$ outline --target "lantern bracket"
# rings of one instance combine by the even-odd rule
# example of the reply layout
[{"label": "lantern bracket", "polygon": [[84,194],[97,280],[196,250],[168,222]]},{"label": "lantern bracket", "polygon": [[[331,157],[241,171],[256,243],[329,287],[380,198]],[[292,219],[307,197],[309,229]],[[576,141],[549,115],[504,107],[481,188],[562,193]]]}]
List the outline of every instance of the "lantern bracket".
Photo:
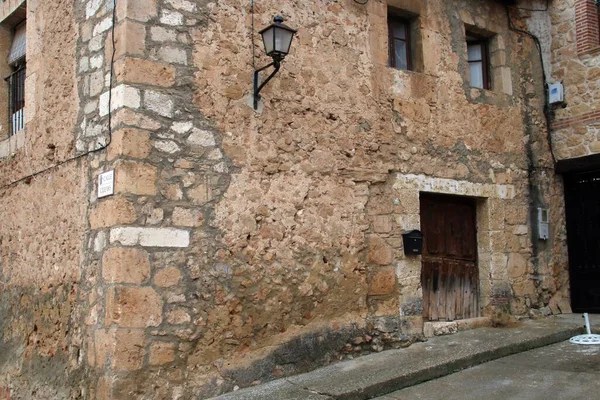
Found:
[{"label": "lantern bracket", "polygon": [[[259,100],[261,99],[260,92],[263,88],[275,75],[279,70],[281,65],[279,60],[274,60],[273,62],[265,66],[254,71],[254,110],[257,110]],[[271,73],[263,82],[259,84],[259,74],[264,70],[272,66],[275,69]]]}]

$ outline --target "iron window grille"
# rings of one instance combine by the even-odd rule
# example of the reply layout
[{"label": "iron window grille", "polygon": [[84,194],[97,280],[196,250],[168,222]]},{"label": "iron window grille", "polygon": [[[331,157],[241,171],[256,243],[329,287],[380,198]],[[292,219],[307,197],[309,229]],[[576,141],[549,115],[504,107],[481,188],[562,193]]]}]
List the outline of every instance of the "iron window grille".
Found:
[{"label": "iron window grille", "polygon": [[6,80],[8,87],[8,111],[10,134],[11,136],[23,130],[25,126],[25,88],[26,68],[23,62],[23,65],[16,67],[13,73],[4,79]]}]

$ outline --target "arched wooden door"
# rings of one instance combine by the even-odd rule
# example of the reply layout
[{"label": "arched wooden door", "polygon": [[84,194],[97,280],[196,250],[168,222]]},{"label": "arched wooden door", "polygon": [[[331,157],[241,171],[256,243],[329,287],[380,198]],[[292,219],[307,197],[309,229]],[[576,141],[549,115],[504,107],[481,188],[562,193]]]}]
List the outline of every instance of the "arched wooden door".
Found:
[{"label": "arched wooden door", "polygon": [[430,194],[422,193],[420,197],[421,215],[421,229],[424,235],[421,279],[423,294],[423,317],[429,321],[444,320],[451,321],[457,319],[471,318],[479,316],[479,285],[477,261],[476,222],[476,205],[474,199],[466,197]]}]

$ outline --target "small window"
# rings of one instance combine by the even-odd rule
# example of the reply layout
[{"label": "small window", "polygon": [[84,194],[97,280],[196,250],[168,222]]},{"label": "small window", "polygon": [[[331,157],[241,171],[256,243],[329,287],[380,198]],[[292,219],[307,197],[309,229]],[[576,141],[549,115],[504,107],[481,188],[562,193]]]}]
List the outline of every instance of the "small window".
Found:
[{"label": "small window", "polygon": [[390,66],[397,69],[408,70],[412,70],[411,43],[411,36],[410,21],[406,19],[391,15],[388,17]]},{"label": "small window", "polygon": [[491,89],[491,83],[489,71],[489,58],[488,39],[473,36],[467,33],[467,55],[469,67],[470,86],[487,90]]},{"label": "small window", "polygon": [[24,21],[16,27],[8,59],[11,70],[11,74],[5,79],[8,85],[8,108],[10,135],[13,135],[23,130],[25,126],[25,109],[25,88],[26,66],[26,25]]}]

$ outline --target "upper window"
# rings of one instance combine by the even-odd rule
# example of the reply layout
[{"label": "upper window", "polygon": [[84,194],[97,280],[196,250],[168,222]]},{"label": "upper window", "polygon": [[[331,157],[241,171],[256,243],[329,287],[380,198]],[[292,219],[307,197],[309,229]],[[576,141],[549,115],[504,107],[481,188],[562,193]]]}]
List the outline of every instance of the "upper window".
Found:
[{"label": "upper window", "polygon": [[393,15],[389,15],[388,18],[390,66],[397,69],[408,70],[412,70],[413,66],[411,54],[411,36],[410,21]]},{"label": "upper window", "polygon": [[466,42],[467,40],[467,55],[469,67],[470,86],[483,89],[491,89],[491,83],[489,67],[489,56],[488,39],[473,36],[467,32]]},{"label": "upper window", "polygon": [[26,23],[24,21],[15,27],[14,35],[8,59],[8,63],[12,72],[6,79],[8,86],[8,97],[9,121],[10,135],[15,134],[24,129],[25,125],[24,123],[25,119],[24,111],[25,105],[25,87],[26,65]]}]

